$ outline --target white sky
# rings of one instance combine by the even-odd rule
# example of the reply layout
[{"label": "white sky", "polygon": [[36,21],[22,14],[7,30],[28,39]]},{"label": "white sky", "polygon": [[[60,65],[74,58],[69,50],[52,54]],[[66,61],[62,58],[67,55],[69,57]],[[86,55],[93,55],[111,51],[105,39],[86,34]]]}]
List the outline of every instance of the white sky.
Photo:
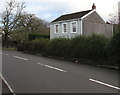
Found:
[{"label": "white sky", "polygon": [[[18,2],[19,1],[25,1],[25,5],[26,5],[25,11],[28,13],[30,13],[34,14],[42,19],[49,21],[49,22],[53,20],[61,15],[71,13],[82,11],[89,10],[92,8],[92,4],[95,3],[96,7],[96,10],[104,20],[108,20],[109,18],[109,14],[111,13],[115,13],[113,12],[117,11],[117,4],[120,0],[14,0]],[[0,14],[4,9],[4,7],[6,3],[6,1],[11,1],[9,0],[0,0]]]}]

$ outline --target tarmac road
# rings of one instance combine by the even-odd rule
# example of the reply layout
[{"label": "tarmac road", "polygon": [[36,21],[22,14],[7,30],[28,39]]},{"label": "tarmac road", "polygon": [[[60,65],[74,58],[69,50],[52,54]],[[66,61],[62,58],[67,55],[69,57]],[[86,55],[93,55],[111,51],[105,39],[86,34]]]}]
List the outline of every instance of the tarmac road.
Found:
[{"label": "tarmac road", "polygon": [[118,86],[118,71],[113,69],[100,68],[98,67],[88,65],[78,64],[76,63],[59,60],[38,56],[27,54],[22,53],[17,51],[6,51],[4,50],[2,54],[3,57],[2,58],[3,61],[2,66],[2,70],[3,76],[9,84],[14,92],[17,93],[118,93],[118,89],[119,91],[120,89]]}]

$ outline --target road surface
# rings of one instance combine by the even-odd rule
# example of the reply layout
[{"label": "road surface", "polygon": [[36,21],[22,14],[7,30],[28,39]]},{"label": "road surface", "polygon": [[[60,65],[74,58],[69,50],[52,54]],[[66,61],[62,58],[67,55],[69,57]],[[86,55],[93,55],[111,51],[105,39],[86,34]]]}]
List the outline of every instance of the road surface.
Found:
[{"label": "road surface", "polygon": [[3,76],[11,87],[14,92],[17,93],[118,93],[118,92],[120,89],[118,86],[118,71],[113,69],[100,68],[88,65],[86,65],[70,62],[53,59],[37,56],[23,53],[15,51],[6,51],[4,50],[2,54],[3,58],[2,68],[3,72]]}]

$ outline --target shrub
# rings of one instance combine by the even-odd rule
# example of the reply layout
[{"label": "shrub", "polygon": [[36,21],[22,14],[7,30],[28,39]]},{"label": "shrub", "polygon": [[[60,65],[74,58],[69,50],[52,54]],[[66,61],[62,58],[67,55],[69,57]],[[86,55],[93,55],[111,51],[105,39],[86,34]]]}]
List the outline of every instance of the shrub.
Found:
[{"label": "shrub", "polygon": [[106,53],[105,49],[107,41],[107,40],[104,36],[100,35],[96,35],[94,34],[91,36],[78,36],[72,39],[60,38],[55,39],[48,41],[50,40],[42,39],[36,39],[30,42],[31,41],[24,42],[22,45],[22,49],[25,50],[29,50],[41,53],[43,53],[43,52],[47,54],[48,55],[56,56],[60,57],[73,58],[85,58],[94,59],[96,60],[106,58]]},{"label": "shrub", "polygon": [[49,39],[50,38],[49,35],[45,34],[32,33],[30,33],[28,37],[29,41],[31,41],[36,39],[40,39],[44,38],[45,39]]},{"label": "shrub", "polygon": [[84,36],[78,36],[76,37],[72,39],[71,38],[71,42],[70,51],[71,51],[70,56],[76,58],[83,58],[84,53],[85,49],[86,45],[85,47],[86,43],[85,45],[86,41],[86,37]]},{"label": "shrub", "polygon": [[46,50],[45,49],[46,46],[48,41],[50,40],[44,39],[37,39],[35,40],[34,40],[31,42],[34,46],[34,51],[38,53],[45,53]]},{"label": "shrub", "polygon": [[95,60],[96,60],[106,59],[107,55],[106,57],[106,50],[105,52],[106,48],[106,44],[108,41],[109,40],[102,35],[98,35],[94,34],[92,36],[88,36],[87,41],[87,48],[86,52],[87,58],[91,58]]},{"label": "shrub", "polygon": [[94,35],[88,36],[78,36],[72,39],[71,48],[72,53],[71,54],[72,57],[81,58],[87,58],[96,60],[106,58],[106,54],[105,49],[107,41],[107,40],[104,36],[100,35],[92,34]]},{"label": "shrub", "polygon": [[118,62],[120,62],[120,57],[119,59],[120,55],[120,31],[117,32],[116,31],[113,37],[112,37],[110,42],[109,45],[109,49],[110,51],[109,50],[110,57],[111,59],[111,57]]},{"label": "shrub", "polygon": [[[110,40],[106,38],[102,35],[98,35],[94,34],[90,36],[85,36],[81,35],[71,39],[61,38],[57,38],[52,40],[44,39],[37,39],[30,41],[26,41],[21,44],[18,48],[18,50],[31,51],[36,53],[40,53],[45,56],[51,56],[67,58],[72,59],[84,59],[96,61],[95,65],[100,64],[97,62],[103,63],[103,61],[105,65],[116,65],[116,62],[120,63],[119,55],[120,57],[120,32],[118,32],[114,34],[114,35]],[[108,61],[112,61],[113,62],[108,62]]]},{"label": "shrub", "polygon": [[29,41],[26,41],[22,43],[22,49],[26,51],[34,51],[34,44],[33,43]]},{"label": "shrub", "polygon": [[56,38],[58,39],[54,39],[48,42],[50,43],[47,44],[47,48],[46,48],[48,55],[56,56],[63,57],[69,57],[68,52],[69,54],[69,39],[61,38]]}]

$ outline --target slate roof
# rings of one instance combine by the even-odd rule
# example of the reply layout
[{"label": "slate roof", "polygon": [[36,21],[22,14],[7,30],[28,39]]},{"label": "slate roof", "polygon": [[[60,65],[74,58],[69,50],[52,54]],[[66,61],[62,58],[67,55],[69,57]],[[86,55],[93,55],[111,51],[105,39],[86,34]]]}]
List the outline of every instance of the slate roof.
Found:
[{"label": "slate roof", "polygon": [[82,17],[92,11],[93,10],[86,10],[88,11],[83,11],[70,14],[63,15],[52,21],[53,22],[61,21],[64,20],[77,19]]}]

